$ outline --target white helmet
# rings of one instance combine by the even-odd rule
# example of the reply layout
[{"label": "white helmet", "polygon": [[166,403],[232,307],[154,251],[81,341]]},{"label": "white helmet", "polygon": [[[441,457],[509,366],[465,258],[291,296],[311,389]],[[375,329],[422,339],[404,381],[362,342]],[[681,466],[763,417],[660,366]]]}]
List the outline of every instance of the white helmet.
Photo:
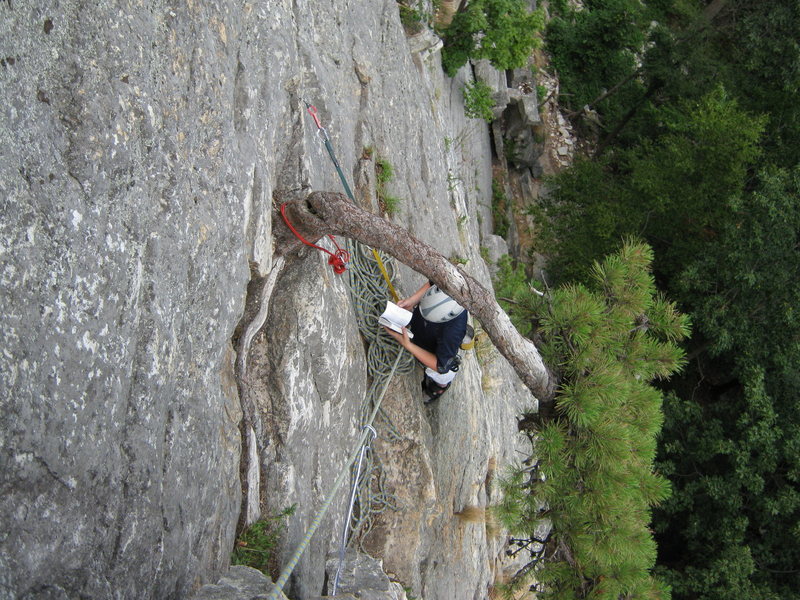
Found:
[{"label": "white helmet", "polygon": [[423,317],[428,321],[435,323],[443,323],[452,320],[462,313],[465,310],[450,297],[439,289],[436,285],[431,285],[422,298],[419,305],[420,311]]}]

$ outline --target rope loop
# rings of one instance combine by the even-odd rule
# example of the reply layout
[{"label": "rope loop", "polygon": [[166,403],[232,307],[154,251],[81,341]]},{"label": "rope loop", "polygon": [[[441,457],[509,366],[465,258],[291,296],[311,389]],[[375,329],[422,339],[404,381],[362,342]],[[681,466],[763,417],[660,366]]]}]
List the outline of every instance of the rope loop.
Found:
[{"label": "rope loop", "polygon": [[348,251],[340,247],[333,235],[327,235],[336,247],[336,252],[332,252],[305,239],[290,222],[286,214],[286,203],[284,202],[279,209],[286,224],[295,236],[304,244],[326,253],[329,255],[328,263],[332,266],[334,273],[341,275],[347,270],[347,264],[350,260],[350,255]]}]

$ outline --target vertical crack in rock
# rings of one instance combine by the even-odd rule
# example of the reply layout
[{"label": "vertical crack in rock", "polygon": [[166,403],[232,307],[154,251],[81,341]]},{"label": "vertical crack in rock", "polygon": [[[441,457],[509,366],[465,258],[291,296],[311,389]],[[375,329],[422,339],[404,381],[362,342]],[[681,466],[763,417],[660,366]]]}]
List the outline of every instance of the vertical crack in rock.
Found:
[{"label": "vertical crack in rock", "polygon": [[236,365],[236,375],[243,415],[240,427],[240,432],[242,445],[240,471],[243,494],[239,528],[249,526],[260,514],[259,502],[261,489],[252,489],[254,482],[260,481],[260,467],[258,459],[257,437],[254,430],[260,422],[260,418],[256,403],[251,392],[248,377],[248,357],[254,337],[263,327],[268,315],[271,297],[277,280],[285,265],[285,257],[279,257],[274,263],[272,269],[267,277],[254,277],[248,286],[248,291],[243,318],[234,336],[234,346],[237,352]]},{"label": "vertical crack in rock", "polygon": [[249,105],[248,79],[245,67],[241,61],[241,55],[237,52],[237,66],[234,81],[233,116],[234,129],[238,135],[245,133],[247,128],[247,113]]}]

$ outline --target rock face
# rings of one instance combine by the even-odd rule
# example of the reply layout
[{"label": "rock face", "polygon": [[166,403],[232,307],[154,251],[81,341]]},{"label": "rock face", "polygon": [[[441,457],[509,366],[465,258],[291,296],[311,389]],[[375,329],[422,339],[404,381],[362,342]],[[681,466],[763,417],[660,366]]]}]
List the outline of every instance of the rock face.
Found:
[{"label": "rock face", "polygon": [[[3,320],[0,360],[0,521],[0,598],[182,598],[226,572],[241,506],[242,431],[255,434],[259,490],[263,512],[297,505],[278,557],[282,565],[291,555],[341,469],[355,438],[366,384],[364,352],[344,279],[332,274],[323,255],[310,249],[289,257],[285,267],[275,264],[273,191],[342,188],[302,100],[314,102],[360,203],[373,203],[375,156],[389,160],[396,174],[388,189],[401,200],[395,219],[488,284],[490,274],[478,251],[490,234],[491,150],[485,124],[464,119],[461,91],[469,72],[445,80],[432,42],[410,51],[393,0],[323,4],[303,1],[129,3],[125,2],[0,2],[0,184],[4,209],[0,229],[0,298]],[[502,543],[486,523],[468,522],[454,515],[469,505],[486,506],[496,494],[490,474],[514,459],[519,444],[514,416],[535,403],[497,353],[487,345],[469,355],[453,388],[434,408],[424,408],[417,392],[419,371],[397,378],[385,408],[399,436],[380,431],[376,449],[398,508],[382,515],[363,542],[398,580],[426,598],[483,598],[497,573]],[[323,593],[325,557],[337,543],[346,500],[341,494],[286,588],[295,599]],[[277,274],[265,326],[249,346],[248,371],[236,373],[236,350],[250,285]],[[406,295],[422,284],[421,277],[399,267],[397,285]]]},{"label": "rock face", "polygon": [[[198,593],[193,596],[193,600],[250,600],[257,597],[264,598],[273,588],[273,582],[260,571],[244,566],[234,566],[217,583],[204,586]],[[281,593],[276,600],[286,600],[286,596]]]},{"label": "rock face", "polygon": [[351,594],[361,600],[408,600],[405,592],[399,583],[390,581],[383,571],[380,562],[366,555],[349,550],[340,561],[339,556],[329,558],[327,565],[328,582],[337,582],[336,595],[333,594],[332,583],[329,583],[331,597],[338,598],[342,595]]},{"label": "rock face", "polygon": [[227,6],[123,9],[116,2],[66,3],[25,2],[0,5],[2,49],[0,140],[0,178],[4,207],[0,232],[3,320],[0,365],[2,492],[0,554],[0,595],[7,597],[167,597],[179,595],[226,564],[239,504],[239,410],[230,336],[244,304],[241,290],[248,277],[244,195],[253,177],[242,160],[232,117],[236,51],[231,42],[243,25],[225,13]]}]

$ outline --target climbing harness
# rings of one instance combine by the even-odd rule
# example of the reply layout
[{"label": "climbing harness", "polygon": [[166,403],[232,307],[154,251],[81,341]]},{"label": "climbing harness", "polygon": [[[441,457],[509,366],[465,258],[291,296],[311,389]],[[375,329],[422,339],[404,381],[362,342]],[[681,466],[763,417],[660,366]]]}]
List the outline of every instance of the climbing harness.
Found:
[{"label": "climbing harness", "polygon": [[288,219],[285,211],[286,203],[282,203],[280,207],[281,214],[286,224],[295,236],[304,244],[329,254],[328,264],[332,265],[333,270],[337,274],[343,274],[346,270],[346,266],[350,259],[349,252],[341,248],[332,234],[328,236],[332,241],[336,248],[336,252],[332,252],[305,239],[293,226]]}]

